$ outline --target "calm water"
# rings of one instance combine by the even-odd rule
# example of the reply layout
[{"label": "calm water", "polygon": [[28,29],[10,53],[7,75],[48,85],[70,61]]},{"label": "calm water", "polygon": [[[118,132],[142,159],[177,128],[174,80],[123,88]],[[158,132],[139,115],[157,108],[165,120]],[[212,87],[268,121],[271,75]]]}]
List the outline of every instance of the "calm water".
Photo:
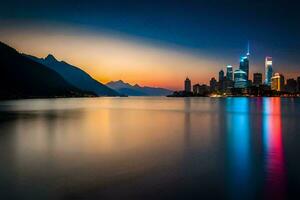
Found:
[{"label": "calm water", "polygon": [[142,199],[212,199],[216,198],[229,199],[299,199],[300,175],[300,99],[260,98],[229,98],[225,99],[211,98],[119,98],[24,100],[0,102],[0,195],[1,199]]}]

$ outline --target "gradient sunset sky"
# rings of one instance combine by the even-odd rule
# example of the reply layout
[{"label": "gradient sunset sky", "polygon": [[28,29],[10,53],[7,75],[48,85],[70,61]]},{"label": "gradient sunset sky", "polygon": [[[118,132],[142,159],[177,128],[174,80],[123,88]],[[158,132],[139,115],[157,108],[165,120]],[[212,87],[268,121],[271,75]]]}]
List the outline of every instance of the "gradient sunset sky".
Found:
[{"label": "gradient sunset sky", "polygon": [[217,77],[218,71],[229,64],[237,68],[239,61],[239,57],[246,53],[247,42],[250,41],[251,54],[250,65],[251,79],[253,72],[264,72],[264,56],[273,56],[274,71],[284,74],[287,78],[300,76],[300,42],[299,37],[300,33],[297,3],[282,1],[221,1],[211,0],[206,2],[202,1],[113,1],[60,1],[54,0],[45,2],[35,0],[19,1],[11,0],[3,3],[0,7],[0,40],[15,48],[20,52],[40,57],[44,57],[51,53],[59,60],[63,60],[81,68],[98,80],[104,83],[113,80],[121,79],[126,82],[143,85],[165,87],[172,89],[181,89],[186,76],[190,77],[193,83],[207,83],[212,76]]}]

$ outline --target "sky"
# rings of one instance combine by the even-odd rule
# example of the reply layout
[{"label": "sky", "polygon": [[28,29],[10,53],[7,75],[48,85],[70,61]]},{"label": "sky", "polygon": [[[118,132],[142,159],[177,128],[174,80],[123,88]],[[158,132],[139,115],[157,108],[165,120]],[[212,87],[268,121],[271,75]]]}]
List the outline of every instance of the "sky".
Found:
[{"label": "sky", "polygon": [[59,60],[63,60],[83,69],[96,79],[104,83],[114,80],[121,80],[134,84],[181,89],[185,78],[189,76],[193,83],[208,83],[211,77],[218,77],[218,70],[225,69],[226,65],[232,65],[236,69],[239,63],[239,58],[246,53],[248,40],[250,44],[250,78],[253,72],[264,72],[264,58],[272,55],[274,71],[284,74],[287,78],[300,76],[300,39],[300,17],[297,10],[299,3],[290,1],[237,1],[233,0],[185,1],[169,0],[135,1],[119,1],[113,0],[105,1],[44,1],[32,0],[22,1],[11,0],[2,3],[0,7],[0,40],[10,45],[23,53],[44,57],[51,53]]}]

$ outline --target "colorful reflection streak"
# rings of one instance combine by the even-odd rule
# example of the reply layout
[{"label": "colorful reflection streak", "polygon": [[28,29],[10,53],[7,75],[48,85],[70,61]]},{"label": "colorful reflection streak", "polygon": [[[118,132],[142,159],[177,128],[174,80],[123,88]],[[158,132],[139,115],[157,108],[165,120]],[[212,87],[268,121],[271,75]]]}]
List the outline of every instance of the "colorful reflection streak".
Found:
[{"label": "colorful reflection streak", "polygon": [[250,194],[251,196],[249,181],[250,183],[250,138],[249,115],[249,99],[245,98],[228,98],[226,101],[226,109],[227,117],[226,115],[227,124],[228,144],[229,152],[230,176],[231,198],[236,199],[251,199]]},{"label": "colorful reflection streak", "polygon": [[281,102],[280,98],[265,98],[263,106],[264,111],[263,126],[263,138],[265,153],[266,183],[265,187],[266,191],[266,199],[285,199],[285,167],[283,150],[282,135],[281,110]]}]

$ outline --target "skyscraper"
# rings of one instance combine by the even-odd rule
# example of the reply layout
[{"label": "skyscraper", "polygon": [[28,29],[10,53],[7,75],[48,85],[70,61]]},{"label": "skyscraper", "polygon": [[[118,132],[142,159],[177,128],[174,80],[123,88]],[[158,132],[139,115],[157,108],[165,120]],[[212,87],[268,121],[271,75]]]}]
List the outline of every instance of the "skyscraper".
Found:
[{"label": "skyscraper", "polygon": [[209,87],[207,85],[203,84],[204,85],[196,84],[194,85],[193,86],[193,94],[197,96],[204,96],[208,94],[209,92]]},{"label": "skyscraper", "polygon": [[213,78],[215,77],[211,78],[210,83],[210,91],[212,92],[217,90],[217,82],[215,78]]},{"label": "skyscraper", "polygon": [[248,83],[247,79],[247,75],[245,71],[238,69],[234,71],[234,87],[237,88],[246,88]]},{"label": "skyscraper", "polygon": [[272,57],[266,57],[265,60],[265,84],[269,86],[271,86],[271,80],[273,75],[272,62]]},{"label": "skyscraper", "polygon": [[253,85],[256,86],[262,85],[262,74],[260,73],[254,73],[253,76]]},{"label": "skyscraper", "polygon": [[220,70],[219,75],[219,82],[223,82],[224,80],[224,71],[222,70]]},{"label": "skyscraper", "polygon": [[273,90],[280,91],[284,91],[284,76],[278,73],[275,73],[273,77],[271,79],[271,89]]},{"label": "skyscraper", "polygon": [[190,93],[191,91],[191,82],[189,78],[187,77],[184,83],[185,92]]},{"label": "skyscraper", "polygon": [[200,93],[200,84],[197,84],[193,85],[193,94],[196,95]]},{"label": "skyscraper", "polygon": [[226,78],[227,80],[232,81],[233,81],[233,69],[231,65],[227,65],[226,70],[227,68]]},{"label": "skyscraper", "polygon": [[222,91],[225,89],[225,81],[224,72],[222,69],[219,73],[219,80],[218,84],[219,86],[219,90]]},{"label": "skyscraper", "polygon": [[245,57],[241,57],[239,69],[245,72],[246,74],[246,79],[248,82],[249,78],[249,60],[248,56],[243,56]]},{"label": "skyscraper", "polygon": [[248,41],[247,51],[246,56],[241,57],[240,62],[240,64],[239,69],[245,72],[246,74],[247,85],[248,85],[249,75],[249,65],[250,49],[250,45]]}]

